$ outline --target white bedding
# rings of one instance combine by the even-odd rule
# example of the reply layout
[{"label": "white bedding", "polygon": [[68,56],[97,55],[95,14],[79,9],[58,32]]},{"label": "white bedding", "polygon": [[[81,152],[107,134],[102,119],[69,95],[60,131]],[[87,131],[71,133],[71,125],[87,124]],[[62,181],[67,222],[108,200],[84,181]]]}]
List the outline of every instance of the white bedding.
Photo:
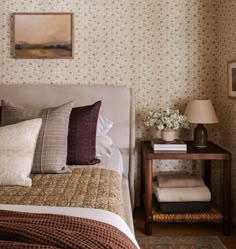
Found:
[{"label": "white bedding", "polygon": [[43,213],[58,214],[85,218],[92,219],[106,223],[112,225],[117,228],[129,237],[137,247],[138,249],[139,247],[135,238],[133,234],[126,223],[125,222],[121,217],[111,212],[105,210],[88,208],[82,208],[60,207],[39,206],[17,205],[12,205],[0,204],[0,209],[3,210],[17,211],[21,212],[38,213]]},{"label": "white bedding", "polygon": [[119,149],[114,146],[112,146],[112,152],[111,157],[107,158],[102,158],[100,163],[93,165],[78,166],[74,165],[73,165],[68,166],[74,168],[81,167],[79,168],[83,167],[100,168],[110,169],[115,171],[119,173],[121,176],[123,173],[123,162],[121,153]]}]

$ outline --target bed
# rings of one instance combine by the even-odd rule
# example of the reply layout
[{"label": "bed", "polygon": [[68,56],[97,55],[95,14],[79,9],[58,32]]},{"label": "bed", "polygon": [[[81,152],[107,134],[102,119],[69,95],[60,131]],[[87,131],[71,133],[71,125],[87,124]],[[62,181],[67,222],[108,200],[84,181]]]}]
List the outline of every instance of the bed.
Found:
[{"label": "bed", "polygon": [[[110,158],[103,158],[95,164],[91,165],[70,165],[69,167],[73,174],[33,174],[33,184],[31,188],[2,186],[0,188],[0,218],[11,220],[12,215],[16,215],[15,219],[26,219],[25,214],[30,216],[26,218],[37,220],[39,215],[45,216],[44,223],[48,220],[48,214],[52,218],[57,217],[53,226],[57,226],[58,219],[57,214],[62,219],[65,225],[65,217],[71,217],[70,226],[74,229],[77,224],[74,218],[82,218],[85,223],[90,219],[97,221],[99,226],[104,223],[116,228],[131,240],[135,248],[139,248],[134,236],[132,209],[134,205],[134,153],[135,149],[134,136],[134,114],[133,93],[132,89],[121,86],[91,86],[69,85],[0,85],[0,98],[12,101],[17,105],[28,107],[41,108],[45,108],[57,106],[67,102],[73,101],[73,107],[77,107],[89,105],[99,100],[102,102],[99,113],[113,121],[113,126],[109,133],[114,145]],[[98,206],[94,205],[94,199],[88,198],[85,193],[80,204],[79,198],[80,194],[86,186],[87,191],[93,188],[93,181],[94,177],[98,179],[98,187],[109,181],[112,183],[108,184],[112,189],[113,183],[117,181],[121,186],[121,197],[115,194],[110,194],[109,198],[109,206],[108,210],[103,210],[103,203]],[[51,200],[50,206],[44,201],[42,193],[57,191],[52,189],[53,181],[62,186],[55,185],[55,188],[64,189],[60,194],[60,198]],[[68,192],[65,186],[81,180],[80,188],[72,195],[77,195],[78,198],[67,198]],[[37,188],[34,198],[37,202],[28,202],[27,198],[17,198],[23,193],[27,195],[32,187]],[[44,186],[45,179],[51,183],[50,188]],[[101,192],[111,192],[101,187]],[[15,196],[14,198],[9,197],[13,191]],[[20,200],[15,204],[14,199],[15,197]],[[2,231],[6,232],[3,227],[0,231],[0,239]],[[99,245],[97,248],[106,248],[106,246]],[[99,194],[97,194],[94,198],[99,199]],[[41,225],[48,226],[47,222]],[[104,201],[104,195],[100,199]],[[91,177],[87,180],[86,175]],[[99,232],[94,231],[95,235]],[[90,190],[93,192],[98,190]],[[55,240],[59,240],[58,236]]]}]

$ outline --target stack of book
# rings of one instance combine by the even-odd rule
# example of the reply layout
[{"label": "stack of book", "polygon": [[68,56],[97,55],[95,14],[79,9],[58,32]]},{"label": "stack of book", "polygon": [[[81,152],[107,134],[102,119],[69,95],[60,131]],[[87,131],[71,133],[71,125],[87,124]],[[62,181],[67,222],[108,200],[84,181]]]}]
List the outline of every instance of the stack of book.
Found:
[{"label": "stack of book", "polygon": [[187,150],[187,144],[183,142],[183,141],[179,139],[175,139],[174,141],[168,142],[164,141],[161,139],[153,139],[152,141],[151,139],[151,144],[154,151],[155,152],[186,152]]}]

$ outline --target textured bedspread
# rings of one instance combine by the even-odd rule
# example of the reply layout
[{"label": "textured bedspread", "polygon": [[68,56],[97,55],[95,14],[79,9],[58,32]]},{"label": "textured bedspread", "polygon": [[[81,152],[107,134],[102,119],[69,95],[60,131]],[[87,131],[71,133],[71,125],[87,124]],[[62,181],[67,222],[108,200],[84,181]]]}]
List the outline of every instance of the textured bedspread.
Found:
[{"label": "textured bedspread", "polygon": [[117,228],[107,224],[93,220],[76,217],[48,214],[34,214],[0,210],[0,248],[33,249],[52,249],[61,248],[74,249],[78,248],[83,249],[109,248],[118,249],[133,249],[137,248],[129,238]]},{"label": "textured bedspread", "polygon": [[36,174],[32,176],[33,182],[32,187],[22,187],[18,186],[0,187],[0,203],[5,204],[30,205],[45,206],[80,207],[89,208],[95,208],[107,210],[117,214],[123,217],[122,180],[120,175],[114,171],[105,169],[85,168],[74,169],[72,174]]}]

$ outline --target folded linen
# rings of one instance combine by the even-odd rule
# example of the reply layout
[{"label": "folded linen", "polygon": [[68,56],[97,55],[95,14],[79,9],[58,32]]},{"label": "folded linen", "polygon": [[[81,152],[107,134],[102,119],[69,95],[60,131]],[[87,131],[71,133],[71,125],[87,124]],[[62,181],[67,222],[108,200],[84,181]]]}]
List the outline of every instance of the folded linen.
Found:
[{"label": "folded linen", "polygon": [[210,210],[211,208],[211,203],[209,202],[159,202],[158,204],[159,210],[163,213],[195,213],[206,212]]},{"label": "folded linen", "polygon": [[155,182],[153,184],[153,192],[157,198],[158,202],[179,202],[198,201],[202,201],[209,202],[211,199],[211,194],[209,190],[206,186],[199,187],[179,188],[159,188]]},{"label": "folded linen", "polygon": [[196,187],[205,186],[203,179],[200,176],[196,176],[188,174],[169,174],[167,175],[158,175],[157,178],[157,186],[160,187],[166,188],[183,187]]}]

